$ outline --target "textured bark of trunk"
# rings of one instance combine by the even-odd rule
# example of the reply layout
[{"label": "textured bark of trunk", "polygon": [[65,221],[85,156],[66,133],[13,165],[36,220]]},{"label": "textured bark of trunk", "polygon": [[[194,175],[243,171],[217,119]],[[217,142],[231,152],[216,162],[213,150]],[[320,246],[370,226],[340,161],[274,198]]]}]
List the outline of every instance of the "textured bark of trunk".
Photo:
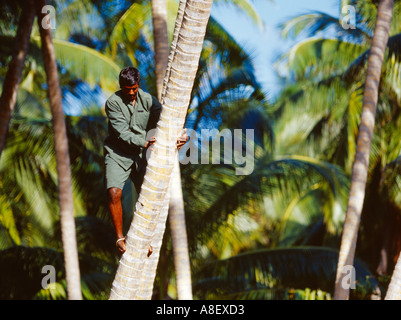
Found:
[{"label": "textured bark of trunk", "polygon": [[15,49],[6,74],[0,99],[0,157],[5,144],[10,121],[16,102],[22,74],[24,68],[24,64],[29,47],[30,40],[33,23],[35,16],[35,12],[32,0],[27,0],[20,17],[17,33],[15,39]]},{"label": "textured bark of trunk", "polygon": [[60,217],[66,276],[68,299],[73,300],[81,300],[82,298],[80,279],[80,275],[76,237],[73,200],[71,177],[70,162],[67,133],[62,105],[62,100],[55,54],[54,47],[52,41],[51,30],[42,27],[41,23],[44,16],[41,11],[46,4],[45,0],[37,0],[35,4],[39,27],[41,40],[41,46],[48,88],[48,92],[52,118],[56,158],[58,179],[58,186],[60,210]]},{"label": "textured bark of trunk", "polygon": [[155,239],[162,239],[165,225],[159,215],[168,215],[161,210],[167,208],[166,203],[169,193],[169,188],[171,173],[173,169],[177,154],[176,147],[176,140],[183,128],[194,80],[196,75],[201,51],[212,4],[211,0],[205,1],[189,0],[186,4],[181,27],[178,34],[176,47],[169,72],[167,72],[166,89],[161,102],[163,106],[156,132],[156,142],[150,156],[140,195],[137,203],[133,221],[128,232],[126,243],[127,249],[120,261],[115,279],[111,290],[110,299],[150,299],[152,291],[155,271],[158,257],[152,257],[154,253],[148,257],[148,250],[150,245],[154,246]]},{"label": "textured bark of trunk", "polygon": [[[192,299],[192,292],[191,277],[188,248],[185,220],[184,203],[182,192],[181,179],[178,156],[172,174],[170,188],[169,221],[173,245],[174,264],[175,268],[177,293],[178,299],[188,300]],[[171,65],[168,50],[167,23],[167,6],[165,0],[152,0],[152,7],[154,26],[156,58],[156,68],[157,90],[160,100],[163,92],[163,80],[167,70],[168,74],[171,69],[166,67]],[[182,2],[177,14],[177,31],[181,28],[183,13],[185,2]],[[172,50],[170,57],[174,57],[178,33],[173,36]]]},{"label": "textured bark of trunk", "polygon": [[385,298],[385,300],[401,300],[401,256],[399,256],[398,261],[396,265],[389,285]]},{"label": "textured bark of trunk", "polygon": [[376,24],[368,61],[366,80],[363,101],[361,120],[357,141],[357,147],[352,172],[350,191],[339,256],[335,286],[334,300],[344,300],[349,299],[349,291],[350,287],[344,280],[347,275],[344,271],[346,266],[353,266],[357,237],[365,194],[366,185],[369,163],[369,157],[373,132],[374,128],[376,108],[378,99],[378,93],[381,74],[381,70],[390,30],[394,0],[381,0],[379,3]]},{"label": "textured bark of trunk", "polygon": [[161,95],[163,87],[163,82],[166,70],[168,64],[169,54],[169,48],[167,28],[167,5],[165,0],[152,0],[152,13],[153,23],[154,45],[155,49],[156,81],[158,99],[161,100]]},{"label": "textured bark of trunk", "polygon": [[171,232],[173,247],[174,260],[176,279],[177,295],[179,300],[193,300],[192,291],[191,270],[190,265],[187,235],[186,230],[185,216],[183,200],[180,170],[178,157],[172,173],[170,189],[170,206],[169,221]]}]

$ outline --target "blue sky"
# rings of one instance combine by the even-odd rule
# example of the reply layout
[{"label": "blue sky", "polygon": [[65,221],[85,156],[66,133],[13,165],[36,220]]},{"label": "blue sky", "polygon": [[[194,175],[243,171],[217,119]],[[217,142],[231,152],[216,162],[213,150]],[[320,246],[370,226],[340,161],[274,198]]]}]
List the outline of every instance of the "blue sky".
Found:
[{"label": "blue sky", "polygon": [[273,67],[274,59],[290,47],[293,42],[283,40],[280,35],[279,24],[297,15],[313,11],[321,11],[334,16],[339,16],[340,12],[339,0],[250,0],[264,23],[264,28],[257,27],[250,18],[236,8],[230,3],[225,3],[222,1],[213,4],[212,11],[212,15],[251,55],[254,59],[254,63],[256,71],[256,77],[267,93],[272,97],[279,91],[279,85],[276,80]]}]

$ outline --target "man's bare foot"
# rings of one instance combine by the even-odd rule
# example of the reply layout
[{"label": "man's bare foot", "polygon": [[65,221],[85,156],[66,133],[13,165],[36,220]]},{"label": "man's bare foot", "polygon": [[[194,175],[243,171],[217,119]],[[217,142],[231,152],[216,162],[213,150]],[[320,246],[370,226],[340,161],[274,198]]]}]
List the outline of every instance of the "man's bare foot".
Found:
[{"label": "man's bare foot", "polygon": [[125,238],[121,238],[116,241],[116,245],[121,253],[124,253],[126,251]]},{"label": "man's bare foot", "polygon": [[147,257],[151,257],[149,256],[153,253],[153,249],[151,245],[150,244],[148,251]]}]

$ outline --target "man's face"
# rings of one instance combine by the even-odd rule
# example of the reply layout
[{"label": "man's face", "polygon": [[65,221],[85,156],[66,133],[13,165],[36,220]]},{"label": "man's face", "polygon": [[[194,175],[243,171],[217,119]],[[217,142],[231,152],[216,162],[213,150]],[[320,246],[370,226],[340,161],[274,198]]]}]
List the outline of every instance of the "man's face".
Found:
[{"label": "man's face", "polygon": [[140,85],[136,84],[132,86],[125,86],[121,87],[123,93],[130,101],[134,101],[136,98],[139,87],[139,86]]}]

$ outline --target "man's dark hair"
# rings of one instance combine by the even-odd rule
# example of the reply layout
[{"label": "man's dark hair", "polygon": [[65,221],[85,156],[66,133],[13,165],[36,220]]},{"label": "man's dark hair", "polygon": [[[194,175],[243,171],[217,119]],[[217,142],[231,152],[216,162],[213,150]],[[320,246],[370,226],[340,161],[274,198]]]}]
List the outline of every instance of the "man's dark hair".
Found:
[{"label": "man's dark hair", "polygon": [[119,81],[120,87],[128,86],[132,86],[136,84],[140,85],[139,84],[141,78],[140,73],[136,68],[132,67],[124,67],[126,68],[122,69],[119,75]]}]

